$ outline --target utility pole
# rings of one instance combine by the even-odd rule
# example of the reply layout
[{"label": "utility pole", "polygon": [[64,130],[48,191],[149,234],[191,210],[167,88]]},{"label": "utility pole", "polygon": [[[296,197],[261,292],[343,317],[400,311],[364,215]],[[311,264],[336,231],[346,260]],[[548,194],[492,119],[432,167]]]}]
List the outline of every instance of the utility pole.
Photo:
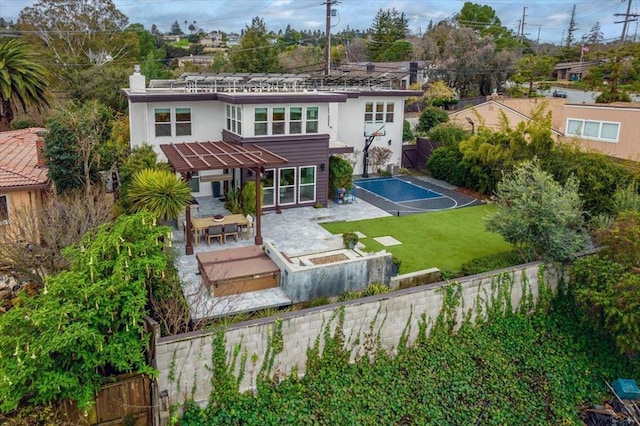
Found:
[{"label": "utility pole", "polygon": [[325,75],[329,75],[331,67],[330,61],[331,45],[331,39],[330,35],[331,27],[332,5],[336,5],[340,2],[337,0],[327,0],[322,4],[326,4],[326,17],[325,40],[325,50],[324,54],[325,68]]},{"label": "utility pole", "polygon": [[521,29],[520,40],[521,42],[524,38],[525,30],[524,32],[525,24],[526,11],[527,7],[525,5],[523,8],[523,12],[521,24]]},{"label": "utility pole", "polygon": [[[623,23],[623,27],[620,44],[622,45],[625,42],[627,33],[628,25],[629,22],[637,21],[638,14],[630,14],[631,6],[631,0],[627,0],[628,4],[627,6],[627,10],[625,14],[616,13],[614,16],[624,16],[625,19],[622,21],[617,21],[613,23]],[[629,19],[633,17],[635,19]]]}]

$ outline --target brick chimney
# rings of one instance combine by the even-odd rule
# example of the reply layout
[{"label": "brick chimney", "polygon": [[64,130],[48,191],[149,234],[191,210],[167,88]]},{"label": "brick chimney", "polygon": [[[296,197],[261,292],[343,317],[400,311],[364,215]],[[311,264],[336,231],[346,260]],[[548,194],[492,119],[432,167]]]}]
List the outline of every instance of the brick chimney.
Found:
[{"label": "brick chimney", "polygon": [[36,132],[36,144],[37,166],[40,167],[47,167],[47,162],[44,153],[45,144],[44,137],[45,132]]}]

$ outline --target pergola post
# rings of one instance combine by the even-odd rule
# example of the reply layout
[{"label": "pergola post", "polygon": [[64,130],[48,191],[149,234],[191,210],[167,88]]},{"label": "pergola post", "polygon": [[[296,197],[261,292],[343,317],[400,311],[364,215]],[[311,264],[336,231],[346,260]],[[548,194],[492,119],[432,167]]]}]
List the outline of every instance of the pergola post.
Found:
[{"label": "pergola post", "polygon": [[253,170],[256,177],[255,181],[256,191],[256,207],[255,230],[255,245],[263,245],[263,239],[261,233],[261,211],[262,207],[261,202],[261,169],[262,168],[258,167]]},{"label": "pergola post", "polygon": [[[185,237],[185,255],[192,255],[194,252],[193,244],[193,240],[191,232],[192,227],[191,220],[191,206],[190,204],[186,206],[185,213],[185,227],[184,231]],[[182,177],[188,183],[190,180],[192,175],[189,171],[188,173],[181,173]]]}]

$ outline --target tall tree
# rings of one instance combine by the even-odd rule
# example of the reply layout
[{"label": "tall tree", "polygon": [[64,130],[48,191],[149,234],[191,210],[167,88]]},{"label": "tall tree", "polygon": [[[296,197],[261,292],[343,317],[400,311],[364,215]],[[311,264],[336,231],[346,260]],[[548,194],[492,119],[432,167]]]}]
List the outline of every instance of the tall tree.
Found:
[{"label": "tall tree", "polygon": [[281,67],[278,60],[278,50],[271,42],[265,24],[261,18],[256,17],[252,19],[251,25],[246,27],[239,46],[233,49],[230,55],[231,64],[236,72],[276,72],[280,71]]},{"label": "tall tree", "polygon": [[534,82],[539,81],[547,80],[551,74],[557,61],[554,57],[541,55],[525,55],[517,62],[517,71],[514,76],[514,81],[520,83],[528,83],[529,88],[528,93],[528,97],[532,97],[533,95]]},{"label": "tall tree", "polygon": [[373,28],[373,32],[371,36],[371,40],[367,43],[367,53],[370,60],[384,60],[384,53],[391,48],[395,42],[406,39],[409,33],[408,26],[408,21],[404,13],[399,13],[395,8],[387,11],[380,9],[374,19]]},{"label": "tall tree", "polygon": [[517,38],[505,27],[502,24],[494,9],[486,5],[481,5],[470,2],[465,2],[460,12],[454,17],[459,25],[468,27],[474,29],[482,36],[491,36],[496,46],[499,50],[504,48],[513,47],[518,44]]},{"label": "tall tree", "polygon": [[567,28],[567,33],[565,46],[568,49],[575,44],[575,32],[577,28],[576,18],[576,5],[574,4],[572,9],[571,16],[568,29]]},{"label": "tall tree", "polygon": [[0,131],[9,130],[16,108],[21,107],[25,112],[30,105],[39,109],[49,105],[45,93],[48,86],[49,74],[45,67],[35,62],[33,53],[28,50],[28,46],[19,39],[12,39],[0,45]]},{"label": "tall tree", "polygon": [[586,36],[586,42],[591,46],[599,45],[603,43],[604,39],[604,35],[602,31],[600,22],[597,21]]},{"label": "tall tree", "polygon": [[507,79],[513,71],[515,60],[515,51],[507,49],[498,51],[495,44],[489,36],[482,37],[474,30],[468,27],[457,28],[446,22],[440,22],[435,29],[426,34],[424,41],[425,57],[437,64],[428,71],[432,80],[443,80],[456,89],[461,97],[491,94],[495,88],[500,87]]},{"label": "tall tree", "polygon": [[54,182],[58,191],[66,192],[70,189],[82,188],[88,192],[93,184],[99,180],[99,172],[103,170],[109,170],[116,160],[118,148],[106,143],[110,137],[113,113],[110,109],[96,101],[89,101],[83,104],[72,102],[63,109],[58,110],[50,120],[48,124],[49,131],[45,137],[45,153],[48,159],[49,175]]},{"label": "tall tree", "polygon": [[52,55],[54,62],[58,64],[89,64],[100,65],[126,56],[132,47],[126,36],[122,33],[128,22],[128,17],[118,10],[112,0],[39,0],[32,6],[24,8],[20,13],[18,21],[19,29],[24,30],[39,41],[44,53]]}]

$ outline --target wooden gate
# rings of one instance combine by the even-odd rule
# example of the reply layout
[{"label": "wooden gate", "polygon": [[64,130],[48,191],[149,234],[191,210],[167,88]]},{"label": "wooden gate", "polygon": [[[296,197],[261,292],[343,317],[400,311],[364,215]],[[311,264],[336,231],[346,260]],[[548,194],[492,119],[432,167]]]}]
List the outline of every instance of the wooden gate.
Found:
[{"label": "wooden gate", "polygon": [[98,426],[114,426],[119,425],[152,426],[152,419],[150,389],[150,379],[142,374],[122,376],[116,382],[102,387],[96,397],[95,404],[85,413],[81,413],[75,404],[68,401],[62,404],[61,411],[66,413],[67,421],[72,424]]},{"label": "wooden gate", "polygon": [[436,148],[440,146],[440,142],[433,141],[423,138],[417,138],[416,144],[404,144],[402,151],[402,167],[410,169],[422,170],[425,168],[426,162]]}]

